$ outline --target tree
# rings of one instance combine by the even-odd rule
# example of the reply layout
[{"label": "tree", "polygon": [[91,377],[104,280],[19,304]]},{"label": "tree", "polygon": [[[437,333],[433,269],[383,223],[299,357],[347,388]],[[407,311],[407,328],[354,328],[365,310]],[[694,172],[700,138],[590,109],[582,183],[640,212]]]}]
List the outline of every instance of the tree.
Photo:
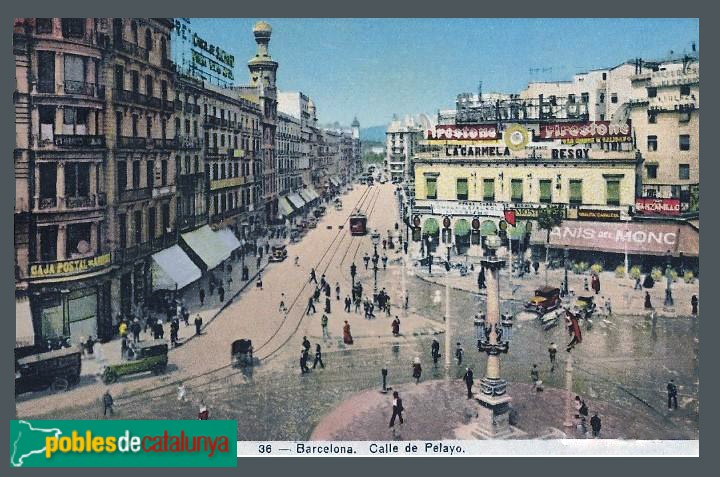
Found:
[{"label": "tree", "polygon": [[549,207],[539,210],[537,222],[540,229],[547,231],[546,242],[545,273],[545,284],[547,287],[548,276],[547,272],[549,264],[549,245],[550,233],[554,227],[558,226],[561,224],[565,214],[563,209],[559,207]]}]

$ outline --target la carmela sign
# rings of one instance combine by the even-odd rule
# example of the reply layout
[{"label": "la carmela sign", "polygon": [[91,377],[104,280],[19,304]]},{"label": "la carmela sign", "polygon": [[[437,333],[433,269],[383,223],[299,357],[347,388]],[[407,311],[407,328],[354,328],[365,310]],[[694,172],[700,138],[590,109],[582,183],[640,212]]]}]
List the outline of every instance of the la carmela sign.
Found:
[{"label": "la carmela sign", "polygon": [[663,254],[669,251],[674,252],[677,246],[680,229],[676,226],[669,224],[602,223],[589,223],[564,221],[560,226],[554,228],[550,234],[550,244],[560,247],[568,246],[572,248],[623,253],[624,251],[648,254]]}]

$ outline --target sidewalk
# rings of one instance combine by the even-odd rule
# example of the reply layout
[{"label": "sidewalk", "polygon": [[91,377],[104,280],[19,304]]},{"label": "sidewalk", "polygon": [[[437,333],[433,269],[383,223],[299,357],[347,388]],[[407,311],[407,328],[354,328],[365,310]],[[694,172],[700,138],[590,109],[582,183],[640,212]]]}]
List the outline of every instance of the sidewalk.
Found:
[{"label": "sidewalk", "polygon": [[[634,316],[646,316],[650,312],[644,308],[645,290],[650,293],[652,303],[657,317],[691,317],[691,307],[690,303],[692,295],[699,295],[699,282],[697,278],[693,284],[686,284],[681,278],[672,284],[673,307],[663,307],[665,295],[665,281],[656,282],[654,287],[650,289],[634,290],[634,280],[630,278],[616,278],[614,272],[605,271],[600,273],[601,292],[596,296],[592,290],[584,291],[584,278],[590,279],[590,273],[578,274],[568,271],[568,286],[571,299],[575,296],[594,295],[600,313],[605,313],[605,300],[609,298],[613,313]],[[456,269],[446,272],[443,264],[433,263],[433,274],[428,276],[427,267],[421,267],[414,260],[413,272],[419,279],[442,286],[448,285],[454,289],[471,293],[485,295],[485,290],[479,291],[477,284],[479,265],[475,264],[475,270],[462,277]],[[512,290],[507,269],[500,270],[500,293],[503,298],[524,302],[534,295],[534,290],[546,285],[544,265],[542,263],[538,273],[532,272],[521,277],[512,277]],[[547,275],[547,285],[560,287],[565,273],[563,269],[549,269]]]}]

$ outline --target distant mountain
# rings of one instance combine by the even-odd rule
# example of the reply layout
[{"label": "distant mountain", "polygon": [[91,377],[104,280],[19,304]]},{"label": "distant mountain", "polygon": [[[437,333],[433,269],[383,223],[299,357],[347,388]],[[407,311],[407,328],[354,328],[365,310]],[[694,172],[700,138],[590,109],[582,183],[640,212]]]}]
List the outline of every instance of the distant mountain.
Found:
[{"label": "distant mountain", "polygon": [[374,126],[360,129],[360,137],[361,141],[375,141],[383,143],[385,142],[385,133],[388,125],[381,125],[379,126]]}]

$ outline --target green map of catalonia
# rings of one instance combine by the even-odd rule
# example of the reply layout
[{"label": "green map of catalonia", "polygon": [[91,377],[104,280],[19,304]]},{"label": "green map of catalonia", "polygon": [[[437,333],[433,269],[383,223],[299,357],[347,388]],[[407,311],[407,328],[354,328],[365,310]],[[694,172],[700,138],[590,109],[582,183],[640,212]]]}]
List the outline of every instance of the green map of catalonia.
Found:
[{"label": "green map of catalonia", "polygon": [[11,458],[11,465],[15,467],[22,467],[25,459],[35,454],[41,454],[45,452],[46,441],[46,437],[50,436],[59,437],[63,432],[59,429],[46,429],[33,427],[29,422],[22,420],[18,420],[16,428],[17,434],[13,443]]}]

